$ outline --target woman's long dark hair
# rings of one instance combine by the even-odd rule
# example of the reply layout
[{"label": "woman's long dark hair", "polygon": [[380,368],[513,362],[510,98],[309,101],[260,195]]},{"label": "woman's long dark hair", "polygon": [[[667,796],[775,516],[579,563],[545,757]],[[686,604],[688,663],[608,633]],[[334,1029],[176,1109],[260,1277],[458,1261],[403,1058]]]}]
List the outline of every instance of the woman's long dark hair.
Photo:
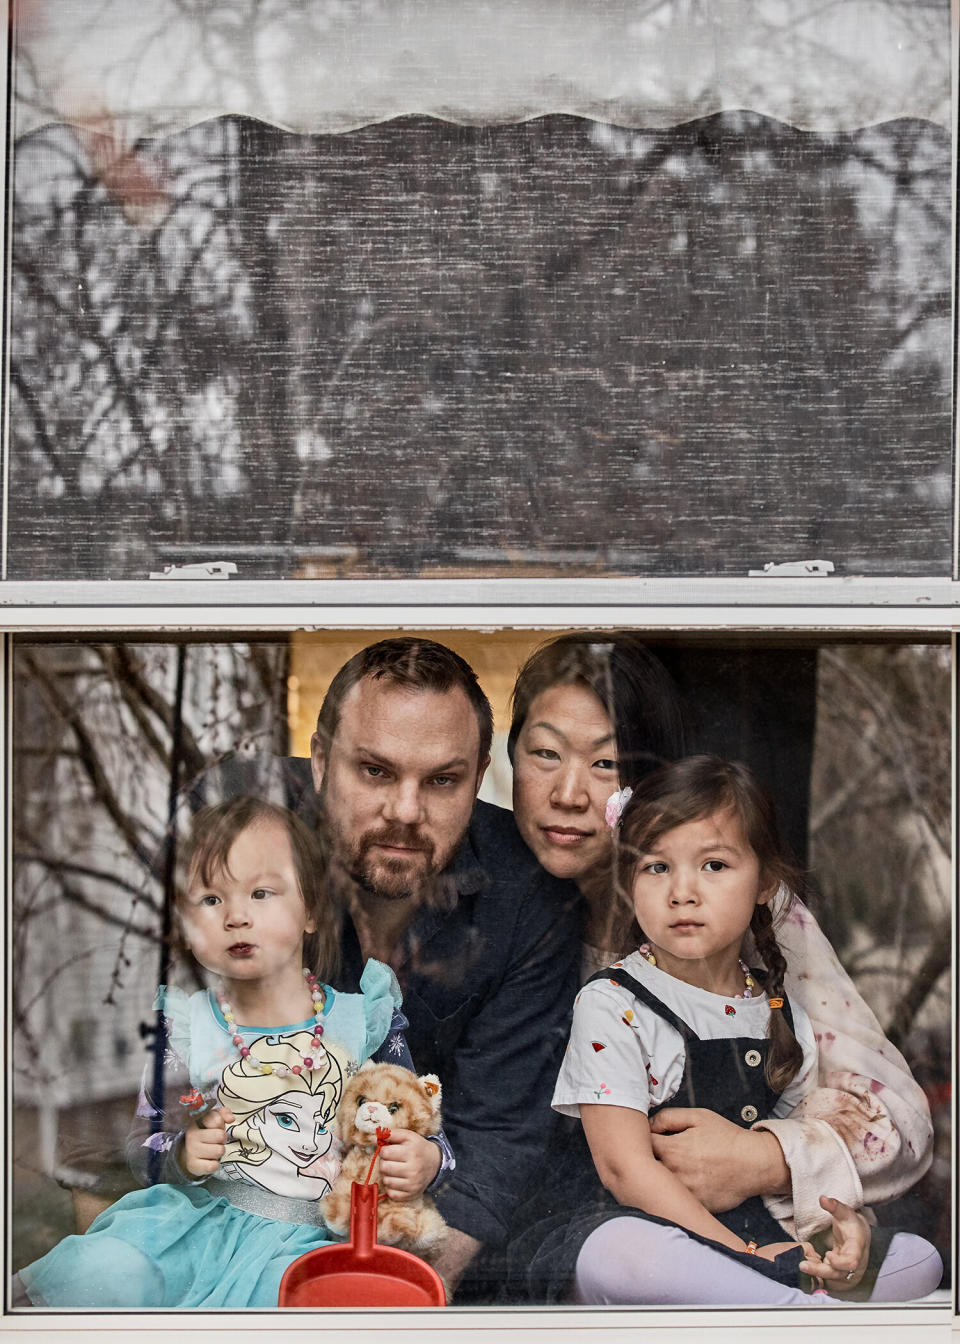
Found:
[{"label": "woman's long dark hair", "polygon": [[558,684],[584,684],[598,696],[614,728],[621,786],[635,783],[658,764],[684,754],[685,731],[681,703],[675,684],[661,662],[633,631],[620,630],[579,632],[563,635],[542,644],[531,654],[519,672],[512,697],[512,719],[508,739],[508,756],[513,763],[516,744],[535,697]]},{"label": "woman's long dark hair", "polygon": [[[776,888],[782,883],[797,893],[802,885],[801,875],[781,840],[775,809],[769,791],[745,764],[701,754],[664,765],[639,783],[623,812],[619,832],[621,870],[625,884],[625,895],[629,897],[639,856],[675,827],[720,812],[732,812],[739,822],[742,834],[759,862],[761,889]],[[794,1077],[802,1064],[802,1050],[783,1012],[772,1010],[768,1029],[769,1049],[764,1070],[769,1086],[779,1094]],[[775,934],[769,901],[756,906],[749,926],[766,971],[765,988],[770,998],[783,998],[786,963]],[[635,923],[635,933],[643,934]]]}]

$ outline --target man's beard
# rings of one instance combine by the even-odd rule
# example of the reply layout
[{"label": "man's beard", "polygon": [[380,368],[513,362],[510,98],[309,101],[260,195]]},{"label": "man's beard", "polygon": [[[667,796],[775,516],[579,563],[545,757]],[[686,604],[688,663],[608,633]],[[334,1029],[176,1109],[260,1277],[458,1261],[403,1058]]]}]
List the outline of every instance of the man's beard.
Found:
[{"label": "man's beard", "polygon": [[[344,869],[358,886],[368,894],[385,901],[416,900],[421,901],[430,895],[443,865],[436,863],[434,844],[418,832],[417,828],[396,825],[364,832],[343,858]],[[411,853],[406,857],[374,854],[375,845],[396,845],[410,847]]]}]

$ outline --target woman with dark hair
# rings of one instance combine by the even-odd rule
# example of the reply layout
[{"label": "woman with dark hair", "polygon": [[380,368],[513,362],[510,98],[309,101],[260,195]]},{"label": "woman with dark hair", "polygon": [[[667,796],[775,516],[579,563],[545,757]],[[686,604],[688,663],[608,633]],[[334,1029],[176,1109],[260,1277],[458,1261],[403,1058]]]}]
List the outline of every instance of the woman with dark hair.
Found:
[{"label": "woman with dark hair", "polygon": [[[664,1107],[651,1122],[654,1153],[708,1209],[721,1213],[756,1195],[763,1196],[771,1214],[808,1241],[828,1225],[818,1197],[827,1190],[853,1209],[899,1197],[923,1175],[932,1159],[932,1127],[926,1100],[900,1053],[887,1041],[875,1017],[837,961],[836,955],[803,902],[782,885],[772,904],[777,933],[789,966],[787,993],[807,1011],[820,1042],[819,1082],[791,1115],[742,1128],[705,1109]],[[618,898],[617,855],[607,809],[613,794],[634,784],[662,760],[676,758],[687,750],[680,699],[666,670],[633,631],[593,631],[561,636],[537,649],[518,674],[508,746],[514,769],[514,809],[519,832],[549,873],[575,881],[583,897],[584,978],[630,949],[626,941],[632,913]],[[589,1159],[585,1146],[569,1140],[563,1147],[562,1176],[537,1203],[536,1219],[513,1248],[517,1263],[534,1259],[537,1246],[571,1211],[559,1186],[576,1187],[576,1167]],[[540,1298],[543,1284],[530,1278],[528,1291]],[[826,1289],[841,1288],[824,1275]]]},{"label": "woman with dark hair", "polygon": [[607,963],[609,953],[616,953],[629,921],[628,908],[610,897],[616,889],[615,853],[605,815],[607,800],[621,785],[636,782],[662,762],[684,754],[685,732],[679,696],[667,670],[632,631],[611,631],[560,636],[537,649],[520,670],[514,690],[508,752],[514,772],[514,815],[521,834],[548,873],[575,881],[584,897],[585,973]]}]

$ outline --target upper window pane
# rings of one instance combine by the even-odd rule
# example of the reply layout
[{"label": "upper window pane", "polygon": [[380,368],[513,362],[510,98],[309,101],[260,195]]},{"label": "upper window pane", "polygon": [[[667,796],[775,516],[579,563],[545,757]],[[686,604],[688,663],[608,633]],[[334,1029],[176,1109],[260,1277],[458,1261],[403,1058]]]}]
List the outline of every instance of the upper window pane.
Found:
[{"label": "upper window pane", "polygon": [[766,561],[818,555],[848,573],[946,573],[950,562],[949,136],[927,123],[901,121],[854,134],[805,133],[754,115],[730,113],[663,132],[634,132],[562,116],[480,130],[412,118],[339,136],[298,137],[249,121],[217,120],[144,148],[107,180],[92,173],[90,148],[64,128],[35,133],[16,156],[10,578],[136,578],[168,561],[233,558],[247,577],[500,572],[544,565],[560,573],[742,574]]},{"label": "upper window pane", "polygon": [[[8,579],[139,578],[172,562],[235,560],[243,578],[497,574],[741,575],[770,561],[825,558],[843,575],[951,573],[951,140],[942,125],[912,115],[858,129],[802,130],[759,113],[729,110],[659,129],[637,128],[644,97],[655,125],[670,112],[639,84],[623,102],[631,127],[557,113],[502,125],[460,125],[412,115],[335,134],[293,134],[249,117],[221,116],[149,139],[129,134],[148,117],[71,114],[77,125],[42,125],[18,139],[14,165]],[[946,6],[919,6],[912,30],[892,3],[901,50],[890,79],[929,47],[931,12],[946,23]],[[858,71],[829,63],[823,98],[849,87],[851,108],[824,112],[839,125],[884,103],[857,101]],[[763,98],[788,79],[784,65],[764,72]],[[41,63],[53,43],[28,34],[24,49]],[[225,38],[205,4],[211,53]],[[23,125],[43,121],[39,92]],[[833,23],[858,5],[827,5]],[[707,101],[689,88],[691,110]]]}]

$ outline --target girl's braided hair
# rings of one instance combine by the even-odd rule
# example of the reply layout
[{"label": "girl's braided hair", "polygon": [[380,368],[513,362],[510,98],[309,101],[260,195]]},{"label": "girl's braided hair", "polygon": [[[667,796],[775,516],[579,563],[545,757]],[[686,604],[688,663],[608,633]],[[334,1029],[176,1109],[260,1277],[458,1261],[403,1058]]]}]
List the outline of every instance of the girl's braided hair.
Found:
[{"label": "girl's braided hair", "polygon": [[[636,787],[623,812],[618,837],[625,894],[629,898],[639,857],[674,827],[720,812],[732,812],[739,822],[743,836],[759,862],[761,891],[773,894],[781,883],[796,893],[802,888],[802,875],[782,843],[774,807],[769,791],[745,764],[703,754],[665,764],[642,780]],[[779,1094],[794,1077],[802,1064],[802,1050],[783,1012],[774,1009],[770,1014],[765,1074],[769,1086]],[[764,986],[770,999],[783,998],[786,963],[775,934],[770,903],[757,903],[749,926],[765,969]]]}]

